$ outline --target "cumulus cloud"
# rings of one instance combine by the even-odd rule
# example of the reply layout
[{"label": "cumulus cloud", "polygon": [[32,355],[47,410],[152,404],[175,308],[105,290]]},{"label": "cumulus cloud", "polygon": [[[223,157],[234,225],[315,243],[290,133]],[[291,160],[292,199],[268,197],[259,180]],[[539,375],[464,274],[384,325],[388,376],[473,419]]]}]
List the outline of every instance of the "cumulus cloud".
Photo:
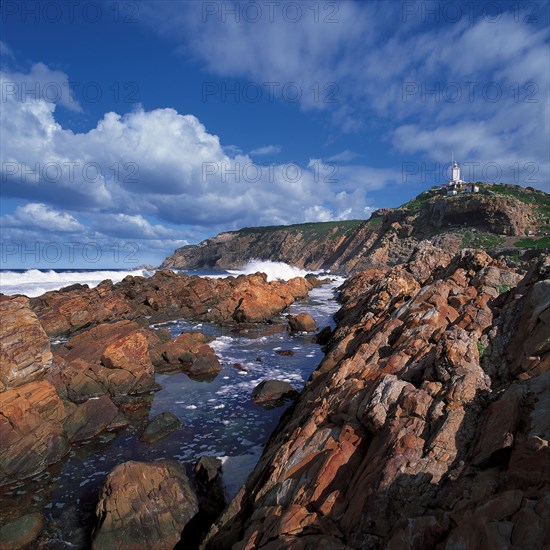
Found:
[{"label": "cumulus cloud", "polygon": [[[311,219],[334,219],[363,216],[369,190],[385,184],[388,178],[398,179],[397,173],[372,171],[368,167],[348,166],[335,178],[334,167],[326,167],[321,160],[302,167],[294,163],[260,164],[238,147],[224,146],[218,136],[211,134],[195,116],[167,108],[147,111],[140,107],[124,115],[107,112],[90,131],[78,133],[65,128],[58,122],[57,109],[76,108],[67,103],[71,98],[26,97],[12,92],[6,96],[0,118],[2,137],[2,184],[4,197],[27,202],[2,219],[9,239],[39,240],[43,229],[52,234],[79,233],[80,241],[107,242],[114,239],[132,239],[166,251],[224,229],[235,229],[243,226],[298,223]],[[1,72],[1,83],[14,83],[19,90],[22,84],[36,79],[41,82],[65,82],[68,76],[36,63],[28,74]],[[276,154],[280,146],[270,145],[255,150],[254,155]],[[319,210],[305,211],[312,205],[318,205]]]},{"label": "cumulus cloud", "polygon": [[4,227],[11,228],[26,228],[30,230],[36,230],[60,233],[77,233],[83,231],[84,227],[79,222],[76,218],[66,212],[60,211],[41,203],[29,203],[17,207],[13,215],[7,215],[2,217],[1,222]]}]

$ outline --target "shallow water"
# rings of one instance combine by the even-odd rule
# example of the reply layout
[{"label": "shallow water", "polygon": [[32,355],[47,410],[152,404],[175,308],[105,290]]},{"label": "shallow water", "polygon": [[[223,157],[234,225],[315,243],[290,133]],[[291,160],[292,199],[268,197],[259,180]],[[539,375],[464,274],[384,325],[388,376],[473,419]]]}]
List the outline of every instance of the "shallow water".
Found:
[{"label": "shallow water", "polygon": [[[190,475],[193,464],[204,454],[223,458],[223,472],[228,498],[235,494],[255,465],[270,434],[288,405],[268,410],[256,406],[250,399],[252,389],[264,379],[287,380],[299,391],[323,357],[320,346],[311,342],[312,334],[288,334],[283,316],[278,320],[280,324],[263,325],[243,330],[181,320],[157,325],[152,328],[168,328],[173,336],[195,329],[215,338],[211,344],[220,358],[223,370],[210,382],[192,380],[183,373],[157,374],[156,379],[162,388],[131,419],[131,425],[116,434],[108,433],[90,442],[74,447],[67,459],[32,479],[2,488],[0,515],[20,515],[19,510],[42,512],[47,521],[49,539],[44,546],[53,548],[88,547],[94,509],[99,490],[108,472],[116,465],[129,460],[151,461],[173,459],[184,463]],[[308,300],[292,304],[287,313],[307,311],[315,318],[320,328],[329,325],[334,326],[332,316],[338,307],[333,295],[337,282],[311,291]],[[164,411],[173,412],[182,422],[181,428],[151,446],[140,441],[140,437],[147,420]],[[276,350],[293,350],[293,355],[279,355]]]}]

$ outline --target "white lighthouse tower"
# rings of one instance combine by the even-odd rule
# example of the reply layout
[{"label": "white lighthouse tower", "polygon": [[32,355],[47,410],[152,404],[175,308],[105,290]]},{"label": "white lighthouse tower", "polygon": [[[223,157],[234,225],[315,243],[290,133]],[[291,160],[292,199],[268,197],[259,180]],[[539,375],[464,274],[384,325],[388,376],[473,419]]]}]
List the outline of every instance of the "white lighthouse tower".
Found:
[{"label": "white lighthouse tower", "polygon": [[464,183],[461,178],[461,169],[458,163],[454,161],[454,155],[453,153],[451,164],[451,178],[447,185],[447,195],[456,195],[460,189],[463,183]]}]

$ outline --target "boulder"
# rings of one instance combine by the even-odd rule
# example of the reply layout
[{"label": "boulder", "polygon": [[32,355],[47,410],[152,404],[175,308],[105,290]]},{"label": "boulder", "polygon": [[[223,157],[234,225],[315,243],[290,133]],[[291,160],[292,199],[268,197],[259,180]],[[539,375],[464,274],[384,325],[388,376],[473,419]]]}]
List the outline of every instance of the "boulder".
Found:
[{"label": "boulder", "polygon": [[38,537],[44,526],[44,521],[42,516],[38,513],[33,513],[22,516],[0,527],[0,550],[21,550],[29,547]]},{"label": "boulder", "polygon": [[67,418],[65,425],[65,430],[69,439],[72,443],[89,439],[94,437],[107,430],[124,427],[128,423],[111,400],[108,395],[103,395],[102,397],[91,399],[82,404],[77,406],[75,411]]},{"label": "boulder", "polygon": [[315,332],[318,327],[315,321],[310,314],[306,313],[300,313],[293,316],[288,317],[288,324],[290,332]]},{"label": "boulder", "polygon": [[280,403],[286,399],[293,398],[298,395],[298,392],[294,389],[292,385],[287,382],[276,380],[266,380],[268,381],[263,381],[254,388],[252,395],[252,400],[259,405],[272,405]]},{"label": "boulder", "polygon": [[49,338],[44,331],[36,315],[30,308],[28,298],[20,296],[12,297],[1,295],[0,300],[0,324],[2,336],[0,343],[0,392],[5,390],[9,387],[16,387],[43,377],[51,365],[52,357]]},{"label": "boulder", "polygon": [[226,502],[224,486],[222,476],[222,461],[214,457],[202,456],[195,465],[194,470],[200,505],[201,512],[204,517],[206,523],[211,524],[225,508]]},{"label": "boulder", "polygon": [[221,365],[217,356],[213,354],[209,354],[197,358],[190,367],[186,368],[185,371],[191,378],[214,378],[221,370]]},{"label": "boulder", "polygon": [[179,541],[184,527],[198,513],[198,502],[182,466],[176,462],[164,461],[149,463],[131,461],[116,466],[108,475],[99,494],[99,500],[96,510],[98,524],[93,535],[92,550],[100,550],[114,548],[121,550],[140,550],[144,548],[153,548],[160,550],[172,550]]},{"label": "boulder", "polygon": [[142,435],[142,440],[147,443],[154,443],[162,439],[177,429],[181,426],[181,422],[177,416],[169,412],[163,412],[153,418],[146,427],[144,432]]}]

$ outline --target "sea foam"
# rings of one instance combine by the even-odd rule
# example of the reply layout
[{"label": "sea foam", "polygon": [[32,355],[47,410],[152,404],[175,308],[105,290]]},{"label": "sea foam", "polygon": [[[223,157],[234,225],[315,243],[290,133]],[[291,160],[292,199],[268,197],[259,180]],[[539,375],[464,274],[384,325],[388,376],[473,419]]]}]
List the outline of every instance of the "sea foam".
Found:
[{"label": "sea foam", "polygon": [[48,291],[57,290],[75,283],[86,284],[93,288],[106,279],[111,279],[114,283],[120,281],[128,275],[141,276],[147,276],[153,273],[143,269],[128,271],[101,270],[95,271],[68,271],[60,272],[51,270],[47,271],[43,271],[36,269],[31,269],[24,272],[4,271],[0,272],[0,292],[10,295],[17,294],[23,294],[29,297],[33,297],[38,296]]},{"label": "sea foam", "polygon": [[233,275],[245,274],[246,275],[261,272],[266,273],[269,281],[276,280],[288,280],[299,276],[303,277],[309,273],[316,274],[320,272],[311,271],[307,271],[283,262],[276,262],[264,260],[251,260],[240,270],[227,270]]}]

